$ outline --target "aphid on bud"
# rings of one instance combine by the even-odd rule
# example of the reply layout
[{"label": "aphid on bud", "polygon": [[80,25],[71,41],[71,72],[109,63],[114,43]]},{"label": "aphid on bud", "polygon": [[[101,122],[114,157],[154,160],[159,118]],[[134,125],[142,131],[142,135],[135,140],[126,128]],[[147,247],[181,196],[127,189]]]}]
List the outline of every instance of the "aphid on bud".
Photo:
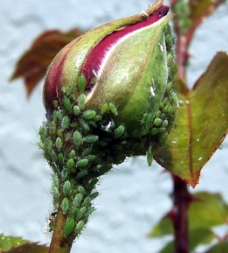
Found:
[{"label": "aphid on bud", "polygon": [[102,115],[97,115],[94,117],[94,121],[98,122],[102,120],[103,116],[102,118]]},{"label": "aphid on bud", "polygon": [[70,123],[70,120],[68,115],[65,115],[62,120],[61,123],[61,127],[63,130],[67,129]]},{"label": "aphid on bud", "polygon": [[105,114],[107,112],[109,108],[108,104],[106,103],[104,103],[101,107],[100,114],[101,112],[101,115]]},{"label": "aphid on bud", "polygon": [[52,186],[52,192],[54,199],[54,200],[56,203],[59,199],[60,194],[59,193],[58,188],[54,186],[53,188]]},{"label": "aphid on bud", "polygon": [[66,214],[69,209],[69,200],[65,197],[62,202],[61,205],[62,210],[64,215],[66,215]]},{"label": "aphid on bud", "polygon": [[96,115],[96,111],[92,110],[87,110],[85,111],[84,111],[82,115],[84,119],[89,120],[93,119]]},{"label": "aphid on bud", "polygon": [[73,135],[73,137],[74,145],[77,147],[75,148],[79,148],[81,146],[82,142],[82,137],[79,131],[76,130]]},{"label": "aphid on bud", "polygon": [[112,103],[110,102],[108,105],[109,108],[112,113],[116,116],[118,115],[118,112],[116,106]]},{"label": "aphid on bud", "polygon": [[85,102],[86,98],[84,94],[82,94],[79,96],[79,100],[78,105],[81,110],[83,110],[85,106]]},{"label": "aphid on bud", "polygon": [[87,166],[89,164],[89,160],[87,159],[80,159],[76,164],[77,167],[81,168]]},{"label": "aphid on bud", "polygon": [[114,137],[116,138],[120,138],[123,134],[125,130],[124,126],[122,125],[119,126],[119,127],[114,130]]},{"label": "aphid on bud", "polygon": [[73,203],[73,207],[75,207],[75,208],[79,206],[82,200],[83,196],[81,193],[79,193],[74,197],[73,201],[72,205]]},{"label": "aphid on bud", "polygon": [[70,158],[67,162],[67,168],[69,169],[73,169],[75,165],[74,160],[75,159]]},{"label": "aphid on bud", "polygon": [[157,127],[161,125],[162,120],[159,118],[155,118],[153,124],[153,125]]},{"label": "aphid on bud", "polygon": [[64,168],[61,172],[61,176],[64,180],[65,179],[68,177],[68,172],[66,168]]},{"label": "aphid on bud", "polygon": [[91,199],[88,195],[83,202],[83,205],[87,207],[91,204]]},{"label": "aphid on bud", "polygon": [[153,156],[151,148],[151,146],[150,146],[148,151],[147,154],[147,158],[148,166],[151,166],[153,161]]},{"label": "aphid on bud", "polygon": [[77,174],[76,178],[79,179],[87,175],[88,173],[88,171],[87,170],[83,170],[81,171]]},{"label": "aphid on bud", "polygon": [[86,212],[86,208],[84,205],[82,208],[80,208],[77,216],[77,220],[80,220],[82,217],[83,219],[83,217]]},{"label": "aphid on bud", "polygon": [[80,93],[84,93],[84,92],[86,85],[86,79],[84,75],[82,74],[81,74],[78,79],[78,85],[79,91]]},{"label": "aphid on bud", "polygon": [[65,196],[69,195],[71,188],[71,184],[69,180],[68,179],[65,183],[64,181],[63,189],[63,193]]},{"label": "aphid on bud", "polygon": [[89,131],[90,130],[90,126],[89,125],[84,119],[80,118],[79,120],[80,124],[84,130]]},{"label": "aphid on bud", "polygon": [[78,188],[78,192],[82,194],[82,195],[86,194],[86,191],[83,186],[79,186]]},{"label": "aphid on bud", "polygon": [[52,178],[53,186],[57,187],[58,189],[59,185],[59,180],[56,174],[52,174]]},{"label": "aphid on bud", "polygon": [[82,230],[84,226],[84,223],[81,219],[76,226],[76,231],[78,235]]},{"label": "aphid on bud", "polygon": [[83,138],[84,142],[89,143],[94,143],[95,142],[100,138],[96,135],[88,135]]},{"label": "aphid on bud", "polygon": [[69,155],[70,158],[74,159],[76,157],[76,153],[75,150],[71,150],[70,154]]},{"label": "aphid on bud", "polygon": [[66,96],[64,96],[62,100],[63,105],[65,109],[69,112],[71,111],[71,103],[68,97]]},{"label": "aphid on bud", "polygon": [[59,151],[62,147],[62,141],[60,137],[57,137],[56,141],[55,145],[56,143],[56,147]]},{"label": "aphid on bud", "polygon": [[60,164],[64,164],[63,163],[64,158],[62,153],[59,153],[58,156],[58,161]]},{"label": "aphid on bud", "polygon": [[83,151],[82,156],[84,156],[89,155],[92,151],[92,147],[89,147],[87,148]]},{"label": "aphid on bud", "polygon": [[73,110],[75,115],[78,116],[80,113],[81,112],[79,106],[74,106]]},{"label": "aphid on bud", "polygon": [[75,226],[75,222],[73,218],[69,218],[66,222],[65,227],[64,225],[63,231],[64,237],[66,237],[71,233],[74,231]]}]

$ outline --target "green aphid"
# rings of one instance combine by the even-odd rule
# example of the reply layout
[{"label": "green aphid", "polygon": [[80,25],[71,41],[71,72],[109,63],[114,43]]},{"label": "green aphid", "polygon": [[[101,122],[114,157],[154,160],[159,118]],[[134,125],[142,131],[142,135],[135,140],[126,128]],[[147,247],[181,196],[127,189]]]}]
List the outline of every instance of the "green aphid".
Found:
[{"label": "green aphid", "polygon": [[54,186],[52,189],[52,192],[54,200],[57,202],[59,199],[60,194],[59,193],[58,188]]},{"label": "green aphid", "polygon": [[42,141],[44,141],[46,139],[47,135],[46,128],[45,127],[41,127],[39,131],[39,134]]},{"label": "green aphid", "polygon": [[67,96],[63,96],[62,102],[64,107],[66,110],[66,111],[70,112],[72,108],[71,103],[68,97]]},{"label": "green aphid", "polygon": [[72,210],[72,214],[75,218],[76,217],[79,211],[79,209],[77,208],[75,208]]},{"label": "green aphid", "polygon": [[70,123],[70,119],[68,115],[65,115],[62,120],[61,123],[61,127],[63,130],[67,129]]},{"label": "green aphid", "polygon": [[88,155],[92,152],[92,147],[87,147],[89,148],[84,149],[82,155],[82,157]]},{"label": "green aphid", "polygon": [[58,189],[59,185],[59,180],[56,174],[52,174],[52,180],[53,186],[57,187]]},{"label": "green aphid", "polygon": [[153,127],[151,130],[151,135],[154,136],[158,134],[159,130],[158,128]]},{"label": "green aphid", "polygon": [[75,148],[79,148],[81,146],[82,142],[82,137],[79,131],[76,130],[73,135],[73,137],[74,145],[77,147]]},{"label": "green aphid", "polygon": [[100,114],[101,112],[101,115],[105,114],[107,112],[109,108],[108,104],[106,103],[104,103],[101,107]]},{"label": "green aphid", "polygon": [[93,128],[97,128],[98,126],[96,122],[92,120],[90,120],[89,122],[88,120],[89,125],[93,127]]},{"label": "green aphid", "polygon": [[74,208],[78,207],[82,201],[83,197],[84,196],[80,193],[78,193],[74,198],[72,203]]},{"label": "green aphid", "polygon": [[103,119],[102,115],[97,115],[94,117],[94,121],[98,122],[102,120]]},{"label": "green aphid", "polygon": [[160,129],[159,127],[159,133],[161,134],[166,132],[166,128],[165,127],[161,127]]},{"label": "green aphid", "polygon": [[59,153],[57,158],[59,163],[62,164],[63,164],[64,158],[63,153]]},{"label": "green aphid", "polygon": [[78,186],[78,192],[82,194],[83,195],[87,194],[86,193],[86,191],[83,186]]},{"label": "green aphid", "polygon": [[76,157],[76,153],[75,150],[71,150],[69,156],[70,158],[74,159]]},{"label": "green aphid", "polygon": [[78,127],[78,123],[76,122],[74,122],[70,124],[70,127],[74,128]]},{"label": "green aphid", "polygon": [[81,94],[79,97],[78,105],[81,111],[82,110],[85,108],[85,102],[86,98],[84,94]]},{"label": "green aphid", "polygon": [[55,144],[57,149],[60,150],[62,147],[62,141],[60,137],[57,137],[56,142]]},{"label": "green aphid", "polygon": [[80,106],[75,105],[73,108],[74,113],[77,117],[79,115],[81,111],[79,107]]},{"label": "green aphid", "polygon": [[165,128],[167,127],[169,122],[167,121],[169,120],[164,120],[162,123],[162,127],[166,127]]},{"label": "green aphid", "polygon": [[158,118],[155,118],[153,124],[154,126],[159,127],[161,124],[162,123],[162,119]]},{"label": "green aphid", "polygon": [[82,219],[86,212],[86,208],[84,205],[83,207],[79,209],[79,211],[77,215],[77,220],[78,220]]},{"label": "green aphid", "polygon": [[62,120],[63,116],[63,115],[61,111],[56,111],[56,115],[59,120]]},{"label": "green aphid", "polygon": [[57,135],[58,137],[62,137],[62,130],[60,129],[57,130]]},{"label": "green aphid", "polygon": [[74,160],[75,159],[70,158],[67,162],[67,168],[71,170],[72,169],[73,169],[75,165]]},{"label": "green aphid", "polygon": [[108,105],[109,108],[112,113],[116,116],[118,115],[118,112],[116,106],[112,103],[110,102]]},{"label": "green aphid", "polygon": [[69,141],[71,138],[71,133],[67,133],[65,136],[65,141]]},{"label": "green aphid", "polygon": [[87,159],[80,159],[76,164],[77,167],[82,168],[88,165],[89,164],[89,160]]},{"label": "green aphid", "polygon": [[165,132],[160,136],[159,140],[162,144],[163,143],[167,140],[169,134],[166,132]]},{"label": "green aphid", "polygon": [[89,125],[84,119],[80,118],[80,121],[79,119],[80,124],[84,130],[89,131],[90,131],[90,126]]},{"label": "green aphid", "polygon": [[114,137],[116,138],[120,138],[124,133],[125,129],[123,125],[120,125],[119,127],[114,130]]},{"label": "green aphid", "polygon": [[140,136],[142,137],[148,134],[149,132],[149,128],[142,128],[139,133]]},{"label": "green aphid", "polygon": [[97,157],[96,155],[88,155],[83,157],[85,158],[83,159],[86,159],[90,162],[94,161]]},{"label": "green aphid", "polygon": [[89,120],[93,119],[96,115],[96,111],[92,110],[87,110],[85,111],[84,111],[82,115],[84,119]]},{"label": "green aphid", "polygon": [[160,117],[160,118],[164,120],[166,118],[166,114],[164,113],[162,113]]},{"label": "green aphid", "polygon": [[76,226],[76,233],[79,234],[82,230],[85,224],[84,225],[84,221],[80,220]]},{"label": "green aphid", "polygon": [[78,179],[82,178],[88,174],[88,171],[87,170],[83,170],[79,172],[76,177]]},{"label": "green aphid", "polygon": [[71,188],[71,184],[69,180],[68,179],[65,183],[64,181],[63,188],[63,193],[65,196],[69,195]]},{"label": "green aphid", "polygon": [[98,179],[94,179],[90,181],[88,185],[88,188],[93,189],[96,184],[98,183]]},{"label": "green aphid", "polygon": [[149,127],[152,125],[152,121],[154,116],[152,113],[148,113],[146,120],[146,126]]},{"label": "green aphid", "polygon": [[92,192],[94,193],[90,194],[90,198],[93,199],[94,199],[99,196],[99,192]]},{"label": "green aphid", "polygon": [[65,197],[62,202],[61,205],[62,210],[64,215],[66,215],[66,214],[69,209],[69,202],[68,198]]},{"label": "green aphid", "polygon": [[99,137],[96,135],[88,135],[83,138],[84,142],[89,143],[93,143],[97,141],[98,141]]},{"label": "green aphid", "polygon": [[57,122],[51,121],[50,126],[50,131],[51,135],[55,135],[56,133],[57,128],[56,123]]},{"label": "green aphid", "polygon": [[65,227],[64,225],[63,231],[64,237],[66,237],[71,233],[74,231],[75,225],[76,225],[74,220],[73,218],[69,218],[66,222]]},{"label": "green aphid", "polygon": [[65,180],[68,176],[68,172],[66,168],[65,168],[61,171],[61,175],[62,179],[64,179]]},{"label": "green aphid", "polygon": [[151,147],[150,147],[147,153],[147,158],[148,166],[151,166],[153,161],[153,155],[151,149]]},{"label": "green aphid", "polygon": [[58,108],[58,101],[56,100],[54,100],[53,103],[54,108]]},{"label": "green aphid", "polygon": [[78,85],[79,91],[80,93],[84,93],[84,92],[86,85],[86,81],[87,83],[85,76],[82,74],[81,74],[78,79]]},{"label": "green aphid", "polygon": [[91,205],[91,199],[88,195],[84,200],[83,202],[83,206],[86,206],[87,207]]}]

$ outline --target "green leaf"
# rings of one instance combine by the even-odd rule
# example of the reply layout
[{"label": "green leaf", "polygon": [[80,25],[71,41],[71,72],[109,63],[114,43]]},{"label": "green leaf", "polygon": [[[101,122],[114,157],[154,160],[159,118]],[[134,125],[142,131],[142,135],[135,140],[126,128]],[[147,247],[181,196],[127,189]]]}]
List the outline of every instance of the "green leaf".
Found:
[{"label": "green leaf", "polygon": [[0,236],[0,253],[2,252],[7,253],[48,253],[48,249],[46,246],[38,245],[36,244],[38,243],[32,243],[22,239],[23,238],[18,237],[4,236],[2,233]]},{"label": "green leaf", "polygon": [[[194,195],[195,200],[190,204],[188,212],[189,228],[190,232],[197,229],[209,229],[215,226],[221,225],[226,223],[228,219],[228,206],[226,202],[225,202],[220,194],[214,194],[206,192],[199,192]],[[156,237],[168,235],[173,234],[173,228],[171,220],[167,215],[161,219],[158,223],[152,230],[149,234],[149,237]]]},{"label": "green leaf", "polygon": [[228,245],[228,241],[223,241],[221,242],[220,242],[210,248],[206,253],[227,253]]},{"label": "green leaf", "polygon": [[79,29],[75,29],[64,33],[58,30],[53,30],[47,31],[43,33],[38,37],[35,40],[31,46],[20,58],[16,64],[15,70],[10,79],[11,81],[19,78],[23,78],[24,80],[28,96],[29,96],[38,83],[45,75],[48,67],[51,62],[56,54],[67,44],[77,37],[83,33]]},{"label": "green leaf", "polygon": [[[189,232],[189,248],[191,252],[197,248],[199,246],[203,244],[207,244],[211,242],[214,238],[215,240],[215,234],[214,236],[213,232],[208,229],[196,229]],[[169,253],[174,251],[174,241],[172,241],[168,243],[158,252],[161,253]]]},{"label": "green leaf", "polygon": [[2,234],[0,234],[0,253],[3,250],[7,250],[14,246],[17,246],[22,244],[26,242],[26,241],[19,237],[5,236]]},{"label": "green leaf", "polygon": [[194,187],[198,182],[200,174],[202,168],[221,144],[226,135],[228,127],[228,105],[227,101],[228,95],[228,56],[226,52],[218,52],[208,67],[206,71],[197,81],[192,90],[188,90],[184,84],[180,80],[176,82],[177,91],[180,102],[180,106],[176,114],[174,125],[167,140],[165,145],[154,151],[155,160],[162,166],[181,178]]}]

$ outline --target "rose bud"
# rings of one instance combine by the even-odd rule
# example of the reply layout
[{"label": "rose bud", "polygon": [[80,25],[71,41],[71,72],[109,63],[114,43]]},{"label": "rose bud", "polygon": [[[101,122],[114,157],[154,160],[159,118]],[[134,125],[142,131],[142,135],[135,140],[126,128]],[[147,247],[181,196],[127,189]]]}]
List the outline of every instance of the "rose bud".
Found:
[{"label": "rose bud", "polygon": [[[169,8],[162,5],[162,1],[158,1],[155,5],[149,7],[146,11],[134,16],[118,20],[101,26],[86,33],[69,44],[58,53],[48,70],[45,82],[43,99],[47,114],[47,121],[40,131],[41,142],[40,146],[44,151],[44,155],[61,180],[72,182],[72,178],[76,179],[75,186],[82,185],[92,200],[92,192],[97,178],[109,170],[113,164],[120,164],[127,157],[142,155],[147,155],[149,166],[152,162],[152,150],[164,143],[172,126],[177,105],[177,97],[173,87],[173,80],[176,73],[176,66],[174,61],[173,50],[174,39],[168,24],[173,15],[167,15]],[[80,208],[73,205],[70,213],[76,214]],[[80,200],[82,204],[81,194]]]}]

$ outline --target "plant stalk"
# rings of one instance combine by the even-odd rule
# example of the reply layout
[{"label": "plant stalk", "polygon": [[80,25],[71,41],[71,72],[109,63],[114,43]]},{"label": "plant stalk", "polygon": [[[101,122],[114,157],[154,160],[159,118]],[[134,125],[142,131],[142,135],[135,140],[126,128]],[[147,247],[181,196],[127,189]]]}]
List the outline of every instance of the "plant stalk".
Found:
[{"label": "plant stalk", "polygon": [[187,184],[177,176],[173,176],[173,180],[174,184],[173,188],[174,198],[174,205],[172,218],[174,229],[174,243],[175,253],[190,253],[189,249],[188,230],[188,208],[191,198],[191,197],[188,191]]},{"label": "plant stalk", "polygon": [[57,216],[56,216],[54,229],[51,242],[49,249],[49,253],[70,253],[74,238],[68,236],[67,239],[65,236],[64,238],[63,229],[67,219],[67,216],[63,214],[61,207],[61,205],[60,204],[57,212]]}]

